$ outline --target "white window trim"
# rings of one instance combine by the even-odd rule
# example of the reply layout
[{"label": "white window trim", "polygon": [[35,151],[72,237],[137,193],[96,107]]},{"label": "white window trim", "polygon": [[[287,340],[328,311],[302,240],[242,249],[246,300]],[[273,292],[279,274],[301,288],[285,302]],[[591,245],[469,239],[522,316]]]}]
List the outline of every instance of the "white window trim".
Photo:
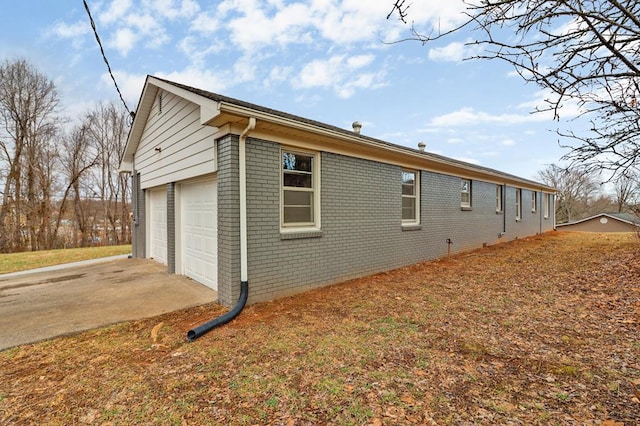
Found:
[{"label": "white window trim", "polygon": [[545,193],[543,198],[544,200],[544,218],[547,219],[549,218],[550,214],[551,194]]},{"label": "white window trim", "polygon": [[[316,151],[312,151],[295,148],[290,148],[286,146],[282,146],[280,150],[278,166],[280,171],[279,175],[280,219],[280,233],[294,233],[314,231],[319,231],[321,228],[321,220],[320,189],[321,181],[320,176],[321,174],[320,153]],[[284,192],[283,179],[284,171],[282,165],[282,160],[284,152],[309,156],[313,157],[312,179],[313,203],[313,222],[301,224],[284,224]]]},{"label": "white window trim", "polygon": [[497,184],[496,187],[496,213],[502,213],[503,211],[503,195],[504,189],[503,185]]},{"label": "white window trim", "polygon": [[536,213],[537,211],[537,193],[536,191],[532,191],[531,206],[531,211],[532,213]]},{"label": "white window trim", "polygon": [[515,199],[516,205],[516,212],[515,217],[516,221],[520,221],[522,218],[522,191],[520,188],[516,188],[516,195]]},{"label": "white window trim", "polygon": [[[402,172],[406,172],[413,173],[415,177],[414,184],[414,196],[411,198],[415,198],[415,219],[407,219],[409,220],[402,219],[402,225],[416,225],[420,224],[420,170],[402,169]],[[404,195],[401,191],[402,198],[407,197],[412,197]],[[401,185],[402,183],[402,177],[401,179]],[[402,210],[402,203],[401,208]]]},{"label": "white window trim", "polygon": [[472,206],[472,196],[473,190],[472,185],[472,181],[471,179],[467,179],[461,178],[460,185],[460,195],[462,198],[462,184],[465,180],[469,183],[468,187],[469,201],[467,202],[463,202],[461,197],[460,203],[461,201],[461,208],[466,209],[470,209]]}]

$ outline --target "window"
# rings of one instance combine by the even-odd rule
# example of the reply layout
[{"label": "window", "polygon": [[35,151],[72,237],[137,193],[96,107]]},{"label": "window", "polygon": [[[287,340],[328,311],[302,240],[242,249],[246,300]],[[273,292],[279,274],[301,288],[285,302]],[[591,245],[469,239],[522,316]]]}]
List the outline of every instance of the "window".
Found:
[{"label": "window", "polygon": [[532,191],[531,205],[531,209],[532,213],[535,213],[537,210],[537,193],[536,191]]},{"label": "window", "polygon": [[517,221],[521,220],[522,214],[522,197],[521,199],[522,194],[522,190],[520,189],[516,189],[516,221]]},{"label": "window", "polygon": [[502,202],[503,198],[503,186],[501,185],[496,185],[496,212],[502,212],[503,208]]},{"label": "window", "polygon": [[319,175],[317,154],[283,150],[281,155],[282,165],[281,217],[282,227],[306,227],[318,225],[319,201],[317,187],[317,179]]},{"label": "window", "polygon": [[544,218],[549,218],[550,214],[550,209],[551,199],[550,194],[546,193],[544,195]]},{"label": "window", "polygon": [[402,170],[402,223],[419,223],[419,194],[418,175],[416,171]]},{"label": "window", "polygon": [[464,208],[471,208],[471,180],[466,179],[462,179],[461,182],[461,207]]}]

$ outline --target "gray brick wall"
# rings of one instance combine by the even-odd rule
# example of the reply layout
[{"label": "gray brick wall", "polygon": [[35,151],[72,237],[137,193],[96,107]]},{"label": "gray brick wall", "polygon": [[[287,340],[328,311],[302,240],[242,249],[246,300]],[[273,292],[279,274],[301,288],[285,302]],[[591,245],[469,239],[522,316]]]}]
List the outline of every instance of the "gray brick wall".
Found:
[{"label": "gray brick wall", "polygon": [[[496,184],[479,181],[472,181],[472,210],[462,210],[460,204],[460,178],[426,171],[420,173],[421,223],[419,227],[403,228],[401,224],[401,167],[325,152],[321,153],[321,235],[305,238],[294,238],[280,234],[280,144],[250,138],[247,142],[247,186],[249,303],[273,299],[313,288],[447,255],[447,239],[452,239],[451,252],[458,252],[538,233],[544,224],[544,231],[552,229],[552,221],[542,222],[542,197],[536,214],[531,213],[531,193],[523,189],[523,216],[521,221],[515,222],[515,188],[506,187],[503,212],[496,213]],[[239,203],[237,165],[238,136],[224,138],[218,142],[219,299],[224,304],[234,304],[239,291]],[[506,234],[501,234],[506,223]]]}]

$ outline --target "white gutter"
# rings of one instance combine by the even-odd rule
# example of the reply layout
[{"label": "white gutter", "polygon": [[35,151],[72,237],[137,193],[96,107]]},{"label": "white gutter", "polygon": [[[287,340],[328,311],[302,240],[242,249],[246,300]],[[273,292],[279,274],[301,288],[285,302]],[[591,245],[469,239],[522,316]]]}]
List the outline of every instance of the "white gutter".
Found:
[{"label": "white gutter", "polygon": [[246,188],[246,139],[250,131],[254,130],[256,125],[256,119],[253,117],[249,117],[249,123],[240,136],[239,141],[239,185],[240,207],[240,257],[241,267],[240,276],[241,282],[248,282],[247,237],[247,214],[246,207],[247,203]]}]

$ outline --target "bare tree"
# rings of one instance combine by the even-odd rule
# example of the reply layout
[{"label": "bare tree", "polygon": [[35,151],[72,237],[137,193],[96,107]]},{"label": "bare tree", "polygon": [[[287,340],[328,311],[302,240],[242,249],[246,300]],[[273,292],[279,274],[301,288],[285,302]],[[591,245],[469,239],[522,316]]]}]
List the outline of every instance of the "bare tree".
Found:
[{"label": "bare tree", "polygon": [[74,201],[74,215],[77,221],[74,224],[73,236],[72,241],[73,246],[77,246],[77,234],[76,230],[80,232],[81,237],[81,241],[88,241],[88,237],[85,237],[86,232],[85,219],[80,201],[82,195],[80,189],[81,183],[90,169],[94,167],[97,163],[96,151],[90,146],[89,139],[86,135],[87,131],[85,126],[82,124],[75,127],[68,136],[62,140],[63,151],[60,158],[63,171],[64,191],[61,199],[59,203],[59,209],[57,218],[53,232],[53,240],[58,243],[61,224],[67,216],[67,203],[70,198]]},{"label": "bare tree", "polygon": [[557,189],[556,202],[556,220],[560,223],[569,222],[586,217],[590,214],[589,207],[593,200],[599,189],[599,185],[590,174],[587,170],[571,169],[564,169],[554,164],[550,164],[546,169],[538,172],[539,179],[546,184]]},{"label": "bare tree", "polygon": [[636,204],[640,195],[640,180],[638,175],[633,175],[627,172],[620,175],[614,183],[615,199],[617,210],[620,213],[630,209],[632,205]]},{"label": "bare tree", "polygon": [[[467,43],[481,48],[482,53],[469,57],[480,59],[499,59],[510,63],[524,80],[532,82],[549,91],[546,107],[540,109],[553,111],[557,119],[561,116],[563,106],[574,103],[580,109],[580,116],[590,121],[590,132],[583,134],[559,130],[558,133],[568,141],[565,145],[570,151],[562,158],[589,170],[608,170],[616,174],[639,167],[640,146],[640,1],[631,0],[464,0],[467,6],[463,24],[444,32],[434,31],[424,34],[412,27],[412,39],[427,43],[456,33],[463,29],[472,31],[477,40]],[[395,14],[406,24],[410,16],[411,4],[404,0],[394,1],[388,18]]]},{"label": "bare tree", "polygon": [[104,238],[104,244],[119,244],[130,242],[128,218],[129,214],[129,205],[128,201],[130,194],[129,181],[117,172],[120,157],[126,143],[129,116],[128,112],[112,103],[102,103],[86,116],[85,123],[92,144],[96,150],[97,156],[97,166],[94,170],[94,187],[103,209],[102,213],[103,223],[98,225],[102,230],[100,238]]},{"label": "bare tree", "polygon": [[7,170],[2,183],[2,201],[0,205],[0,251],[4,252],[20,250],[26,248],[32,235],[24,239],[25,225],[37,227],[29,197],[35,196],[37,189],[39,172],[42,179],[48,172],[41,169],[43,157],[47,155],[47,147],[48,138],[55,134],[59,123],[57,113],[59,99],[54,83],[24,60],[4,61],[0,68],[0,158]]}]

